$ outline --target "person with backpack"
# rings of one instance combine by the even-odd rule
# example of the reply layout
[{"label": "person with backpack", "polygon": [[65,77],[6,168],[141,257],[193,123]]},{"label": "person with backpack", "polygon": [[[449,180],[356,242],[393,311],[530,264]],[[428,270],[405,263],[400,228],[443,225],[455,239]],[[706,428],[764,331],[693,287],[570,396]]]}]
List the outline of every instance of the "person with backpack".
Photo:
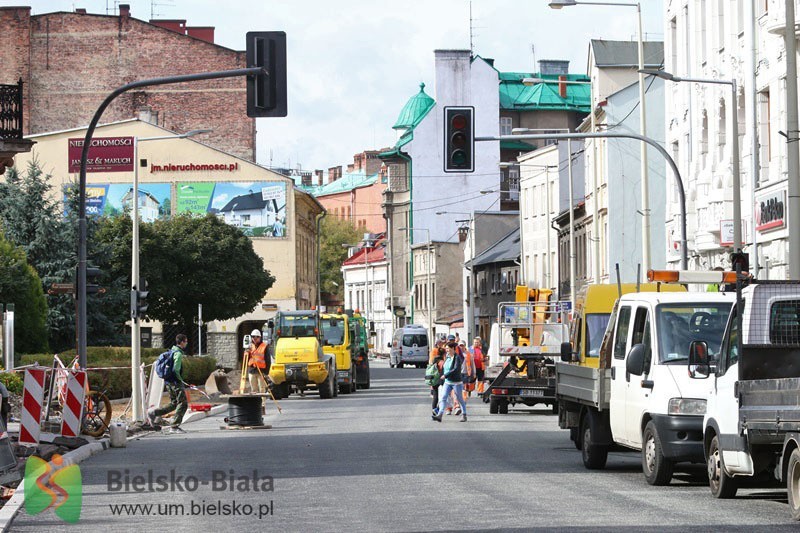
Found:
[{"label": "person with backpack", "polygon": [[[445,352],[444,348],[435,348],[436,352],[435,358],[431,353],[432,358],[426,370],[425,379],[425,383],[431,387],[432,405],[433,411],[437,408],[439,401],[438,393],[442,380],[442,372]],[[440,343],[436,342],[438,346]]]},{"label": "person with backpack", "polygon": [[176,344],[167,352],[162,353],[156,362],[156,373],[163,378],[170,397],[170,403],[161,408],[154,408],[148,411],[147,415],[150,426],[155,426],[155,419],[174,410],[175,413],[168,433],[186,433],[180,426],[188,407],[188,401],[183,381],[184,370],[183,359],[185,355],[184,351],[188,343],[187,335],[181,333],[176,336]]},{"label": "person with backpack", "polygon": [[455,393],[455,396],[461,408],[462,416],[460,422],[467,422],[466,404],[463,398],[463,387],[461,374],[464,362],[464,357],[458,353],[457,349],[458,345],[454,342],[449,342],[446,346],[446,359],[444,362],[442,372],[444,379],[444,385],[442,393],[440,397],[438,408],[433,412],[432,417],[434,421],[441,422],[447,401],[451,393]]}]

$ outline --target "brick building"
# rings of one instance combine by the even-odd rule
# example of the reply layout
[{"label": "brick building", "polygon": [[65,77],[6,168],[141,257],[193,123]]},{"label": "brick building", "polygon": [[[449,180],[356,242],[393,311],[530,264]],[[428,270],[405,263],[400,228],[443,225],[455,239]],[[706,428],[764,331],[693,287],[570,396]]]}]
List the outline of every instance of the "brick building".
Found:
[{"label": "brick building", "polygon": [[[23,83],[24,134],[28,135],[86,126],[105,97],[116,88],[133,81],[168,76],[246,67],[245,53],[214,44],[214,27],[189,27],[184,20],[152,20],[148,22],[132,18],[128,4],[119,4],[119,15],[88,14],[82,10],[31,15],[31,7],[0,7],[0,65],[0,84]],[[201,128],[213,129],[207,141],[221,150],[246,159],[255,160],[255,120],[246,116],[245,78],[232,78],[175,85],[156,86],[128,92],[118,97],[104,113],[101,121],[107,123],[136,117],[178,133]]]}]

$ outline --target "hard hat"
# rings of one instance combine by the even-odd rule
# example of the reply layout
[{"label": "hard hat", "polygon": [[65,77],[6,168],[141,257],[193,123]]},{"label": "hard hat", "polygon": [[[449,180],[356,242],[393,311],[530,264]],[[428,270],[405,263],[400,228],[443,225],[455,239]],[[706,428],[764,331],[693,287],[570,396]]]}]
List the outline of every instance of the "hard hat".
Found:
[{"label": "hard hat", "polygon": [[262,336],[260,331],[258,329],[254,329],[251,333],[251,337],[260,337]]}]

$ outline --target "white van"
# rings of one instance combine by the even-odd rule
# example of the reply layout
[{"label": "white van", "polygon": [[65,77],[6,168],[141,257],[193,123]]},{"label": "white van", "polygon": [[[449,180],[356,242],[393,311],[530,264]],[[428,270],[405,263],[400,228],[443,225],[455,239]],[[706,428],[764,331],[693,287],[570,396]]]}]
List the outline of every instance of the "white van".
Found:
[{"label": "white van", "polygon": [[390,349],[390,367],[395,368],[401,368],[406,364],[413,364],[419,368],[427,366],[430,350],[427,330],[424,326],[411,324],[396,330],[393,336],[393,340],[388,346]]}]

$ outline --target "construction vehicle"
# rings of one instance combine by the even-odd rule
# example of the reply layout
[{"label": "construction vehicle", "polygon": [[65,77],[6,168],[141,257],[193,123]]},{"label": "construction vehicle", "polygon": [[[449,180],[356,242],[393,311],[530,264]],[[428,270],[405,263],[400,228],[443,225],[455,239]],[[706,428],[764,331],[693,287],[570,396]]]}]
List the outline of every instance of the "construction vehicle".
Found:
[{"label": "construction vehicle", "polygon": [[693,380],[702,385],[707,403],[702,429],[702,439],[712,495],[719,499],[733,498],[741,485],[751,488],[772,487],[781,480],[787,488],[790,515],[795,521],[800,519],[800,365],[800,281],[764,281],[748,280],[741,274],[724,282],[736,284],[736,304],[726,319],[720,349],[705,340],[694,341],[689,350],[688,371]]},{"label": "construction vehicle", "polygon": [[351,318],[345,312],[321,314],[322,348],[324,353],[333,356],[336,362],[336,383],[340,394],[349,394],[356,391],[356,371],[354,357],[354,350],[355,346],[351,329]]},{"label": "construction vehicle", "polygon": [[500,357],[503,362],[487,369],[488,378],[496,374],[484,394],[484,398],[488,397],[490,414],[507,414],[509,405],[523,404],[527,406],[546,403],[556,412],[555,379],[554,365],[561,349],[561,344],[567,341],[569,336],[566,308],[562,308],[559,302],[551,302],[552,291],[548,289],[530,289],[526,286],[516,286],[516,303],[499,303],[498,310],[499,331],[496,340]]},{"label": "construction vehicle", "polygon": [[357,388],[366,389],[370,388],[370,372],[369,359],[368,355],[372,345],[369,341],[374,332],[374,322],[369,322],[369,329],[367,329],[367,322],[365,317],[361,315],[359,311],[355,310],[352,314],[350,324],[351,338],[353,339],[354,347],[353,351],[355,360],[356,372],[356,382]]},{"label": "construction vehicle", "polygon": [[574,364],[574,351],[568,342],[561,349],[561,362],[556,363],[556,375],[559,427],[570,430],[570,437],[581,452],[584,465],[589,469],[604,469],[611,448],[634,450],[641,454],[642,469],[647,482],[652,485],[665,485],[670,482],[675,462],[703,462],[702,426],[705,409],[704,390],[685,372],[691,343],[702,339],[709,347],[709,353],[718,353],[725,319],[733,302],[732,294],[663,291],[624,294],[617,300],[601,344],[598,368]]},{"label": "construction vehicle", "polygon": [[572,313],[570,329],[570,340],[573,350],[573,361],[579,365],[594,368],[599,368],[599,356],[601,343],[615,303],[618,297],[633,292],[686,292],[684,285],[648,283],[641,284],[631,283],[624,284],[592,284],[584,286],[578,293]]},{"label": "construction vehicle", "polygon": [[337,362],[333,354],[323,352],[319,315],[316,310],[305,311],[279,312],[269,327],[272,331],[272,339],[271,348],[273,360],[269,374],[273,384],[273,392],[276,398],[285,398],[295,391],[303,393],[307,388],[316,388],[321,398],[326,399],[339,395],[336,379]]}]

